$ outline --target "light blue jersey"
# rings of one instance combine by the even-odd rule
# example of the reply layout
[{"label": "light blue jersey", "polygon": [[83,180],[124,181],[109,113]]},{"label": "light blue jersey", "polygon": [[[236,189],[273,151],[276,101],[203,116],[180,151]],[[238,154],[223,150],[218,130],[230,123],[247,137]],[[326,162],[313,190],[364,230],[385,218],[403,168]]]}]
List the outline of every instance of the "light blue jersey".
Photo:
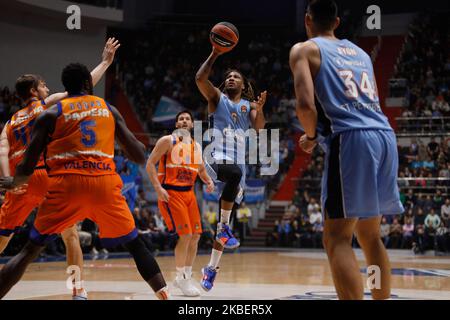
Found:
[{"label": "light blue jersey", "polygon": [[363,50],[348,40],[331,40],[320,37],[310,39],[320,48],[321,64],[314,83],[316,96],[321,105],[324,118],[319,117],[319,121],[330,129],[333,134],[356,129],[371,129],[392,130],[387,118],[382,112],[378,96],[377,88],[371,59]]},{"label": "light blue jersey", "polygon": [[218,104],[215,111],[209,115],[209,121],[210,129],[214,130],[213,136],[214,138],[212,142],[214,146],[213,158],[217,160],[224,160],[233,161],[233,163],[238,163],[238,150],[244,154],[244,160],[245,158],[245,132],[251,127],[250,114],[250,103],[248,100],[242,99],[237,103],[235,103],[229,99],[226,95],[222,93]]},{"label": "light blue jersey", "polygon": [[209,174],[215,182],[219,193],[223,192],[224,183],[218,180],[216,168],[207,157],[213,158],[214,163],[223,164],[234,164],[238,165],[242,173],[242,177],[239,184],[240,189],[236,198],[235,202],[240,204],[243,199],[243,191],[245,187],[246,170],[245,157],[247,141],[248,139],[245,134],[247,130],[251,128],[250,113],[251,109],[249,100],[242,99],[237,103],[232,102],[226,95],[222,93],[218,104],[215,111],[209,115],[209,130],[213,129],[212,136],[212,140],[211,144],[213,148],[212,154],[205,156],[205,166]]},{"label": "light blue jersey", "polygon": [[314,81],[316,98],[321,103],[318,107],[318,124],[317,131],[320,137],[318,141],[326,153],[322,183],[321,203],[325,219],[356,218],[365,218],[403,213],[404,209],[400,201],[397,183],[398,159],[396,137],[386,117],[382,112],[376,88],[375,78],[371,59],[363,50],[347,40],[331,40],[319,37],[311,39],[320,48],[321,65]]}]

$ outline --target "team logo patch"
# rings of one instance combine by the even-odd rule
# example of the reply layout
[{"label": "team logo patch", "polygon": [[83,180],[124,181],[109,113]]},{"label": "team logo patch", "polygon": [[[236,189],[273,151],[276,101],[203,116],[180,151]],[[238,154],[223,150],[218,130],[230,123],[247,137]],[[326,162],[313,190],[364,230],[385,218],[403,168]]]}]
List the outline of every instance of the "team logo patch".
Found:
[{"label": "team logo patch", "polygon": [[241,108],[241,113],[247,113],[247,106],[246,105],[242,105]]},{"label": "team logo patch", "polygon": [[179,225],[178,228],[178,230],[182,230],[183,226],[181,225]]},{"label": "team logo patch", "polygon": [[232,112],[231,115],[233,119],[234,122],[238,122],[237,121],[238,116],[236,112]]},{"label": "team logo patch", "polygon": [[198,230],[200,229],[199,224],[196,223],[195,225],[195,229]]}]

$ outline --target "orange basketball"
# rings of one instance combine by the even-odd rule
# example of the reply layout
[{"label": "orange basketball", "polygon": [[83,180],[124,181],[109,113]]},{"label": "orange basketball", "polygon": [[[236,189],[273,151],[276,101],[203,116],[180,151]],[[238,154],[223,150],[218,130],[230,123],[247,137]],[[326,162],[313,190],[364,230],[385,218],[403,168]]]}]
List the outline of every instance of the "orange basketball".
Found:
[{"label": "orange basketball", "polygon": [[228,22],[220,22],[213,27],[210,33],[210,40],[212,44],[218,51],[223,52],[227,52],[232,50],[237,44],[239,40],[239,33],[236,27],[232,24]]}]

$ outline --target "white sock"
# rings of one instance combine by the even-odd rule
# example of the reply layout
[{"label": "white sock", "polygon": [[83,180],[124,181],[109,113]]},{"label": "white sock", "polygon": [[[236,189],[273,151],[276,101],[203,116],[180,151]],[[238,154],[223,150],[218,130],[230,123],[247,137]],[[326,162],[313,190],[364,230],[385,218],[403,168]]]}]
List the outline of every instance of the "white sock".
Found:
[{"label": "white sock", "polygon": [[217,249],[212,249],[211,257],[210,261],[208,265],[213,268],[216,269],[218,266],[220,259],[222,255],[223,251],[215,250]]},{"label": "white sock", "polygon": [[229,224],[230,220],[231,210],[227,210],[221,209],[221,217],[220,222],[222,223]]},{"label": "white sock", "polygon": [[184,279],[185,269],[184,267],[178,268],[180,267],[176,267],[177,272],[176,279],[180,280],[183,279]]},{"label": "white sock", "polygon": [[184,269],[184,274],[186,279],[191,279],[192,275],[192,266],[185,266]]}]

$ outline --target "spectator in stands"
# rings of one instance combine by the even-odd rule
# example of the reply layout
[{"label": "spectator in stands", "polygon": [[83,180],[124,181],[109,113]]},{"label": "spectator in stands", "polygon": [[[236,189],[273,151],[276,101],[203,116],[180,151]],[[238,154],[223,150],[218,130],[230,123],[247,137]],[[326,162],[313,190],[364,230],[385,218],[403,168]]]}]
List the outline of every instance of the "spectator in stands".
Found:
[{"label": "spectator in stands", "polygon": [[297,207],[300,207],[302,204],[302,197],[299,191],[300,190],[295,190],[293,200],[292,199],[293,204]]},{"label": "spectator in stands", "polygon": [[252,216],[252,212],[250,208],[247,206],[245,202],[242,202],[240,207],[239,208],[236,213],[237,223],[237,228],[241,242],[245,240],[245,237],[249,235],[250,231],[249,221]]},{"label": "spectator in stands", "polygon": [[265,240],[266,246],[271,246],[278,245],[279,243],[279,234],[278,232],[280,223],[279,220],[275,220],[273,229],[271,232],[267,232],[266,237],[266,242]]},{"label": "spectator in stands", "polygon": [[312,224],[312,230],[313,234],[312,236],[313,248],[322,248],[323,230],[323,228],[322,217],[320,216],[321,217],[316,219],[314,224]]},{"label": "spectator in stands", "polygon": [[300,220],[294,220],[293,225],[292,223],[294,236],[293,238],[294,242],[293,243],[295,247],[303,248],[306,246],[305,243],[305,239],[311,239],[310,235],[306,229],[304,225],[303,221],[300,217]]},{"label": "spectator in stands", "polygon": [[450,247],[449,246],[450,235],[449,232],[449,228],[446,227],[442,221],[441,223],[437,230],[436,231],[436,250],[442,252],[448,252]]},{"label": "spectator in stands", "polygon": [[213,228],[214,230],[216,229],[218,213],[217,210],[215,210],[213,205],[209,204],[208,209],[205,214],[206,220],[209,224],[209,227]]},{"label": "spectator in stands", "polygon": [[412,244],[414,236],[414,225],[412,219],[408,217],[405,221],[405,222],[402,227],[403,234],[402,235],[402,242],[401,247],[402,249],[406,248],[410,248]]},{"label": "spectator in stands", "polygon": [[405,197],[405,205],[406,205],[405,209],[410,208],[414,208],[417,200],[417,198],[414,194],[413,190],[411,189],[409,189],[408,192]]},{"label": "spectator in stands", "polygon": [[399,176],[398,185],[400,189],[405,188],[409,186],[409,181],[405,180],[405,173],[404,171],[400,171]]},{"label": "spectator in stands", "polygon": [[427,152],[430,157],[433,161],[437,160],[440,150],[440,148],[439,144],[435,141],[435,137],[432,137],[430,142],[428,144],[427,148]]},{"label": "spectator in stands", "polygon": [[441,223],[441,221],[438,215],[436,214],[434,209],[431,209],[430,213],[426,216],[424,224],[425,226],[425,237],[427,244],[428,247],[433,247],[435,242],[435,240],[436,232]]},{"label": "spectator in stands", "polygon": [[432,198],[431,195],[427,195],[424,201],[423,202],[422,206],[421,206],[426,214],[431,212],[431,211],[434,207],[434,203]]},{"label": "spectator in stands", "polygon": [[450,198],[448,198],[444,201],[446,202],[441,206],[441,212],[440,214],[442,222],[444,223],[446,227],[450,227],[449,223],[450,219]]},{"label": "spectator in stands", "polygon": [[153,244],[154,243],[158,244],[161,251],[165,250],[166,245],[171,249],[175,248],[177,237],[176,239],[176,234],[172,234],[167,231],[167,228],[161,215],[158,209],[156,212],[152,212],[148,211],[150,221],[149,224],[149,228],[151,232]]},{"label": "spectator in stands", "polygon": [[433,207],[436,211],[440,212],[439,211],[444,203],[444,198],[442,197],[442,193],[440,189],[437,189],[435,194],[433,198]]},{"label": "spectator in stands", "polygon": [[155,256],[157,255],[159,250],[158,251],[156,247],[153,242],[150,227],[150,222],[148,214],[145,209],[140,209],[136,207],[133,212],[133,216],[135,220],[136,225],[140,237],[149,251]]},{"label": "spectator in stands", "polygon": [[382,240],[386,248],[388,247],[389,242],[390,226],[388,222],[387,221],[386,217],[383,216],[382,219],[380,227],[380,231]]},{"label": "spectator in stands", "polygon": [[403,232],[402,227],[398,220],[398,218],[394,218],[392,223],[390,227],[389,239],[389,243],[391,248],[395,249],[399,248],[400,242],[402,238],[402,234]]},{"label": "spectator in stands", "polygon": [[286,247],[291,245],[292,244],[293,236],[293,232],[291,224],[291,221],[288,219],[283,219],[279,225],[278,226],[278,232],[279,246]]},{"label": "spectator in stands", "polygon": [[437,215],[436,214],[434,209],[432,208],[429,213],[426,217],[424,223],[425,227],[434,231],[438,228],[441,222],[440,217]]},{"label": "spectator in stands", "polygon": [[311,197],[307,208],[308,214],[308,215],[320,213],[320,207],[318,203],[317,203],[315,198],[313,197]]},{"label": "spectator in stands", "polygon": [[414,253],[424,253],[426,248],[427,244],[425,240],[425,229],[423,224],[419,224],[415,225],[415,232],[414,236],[413,249]]}]

